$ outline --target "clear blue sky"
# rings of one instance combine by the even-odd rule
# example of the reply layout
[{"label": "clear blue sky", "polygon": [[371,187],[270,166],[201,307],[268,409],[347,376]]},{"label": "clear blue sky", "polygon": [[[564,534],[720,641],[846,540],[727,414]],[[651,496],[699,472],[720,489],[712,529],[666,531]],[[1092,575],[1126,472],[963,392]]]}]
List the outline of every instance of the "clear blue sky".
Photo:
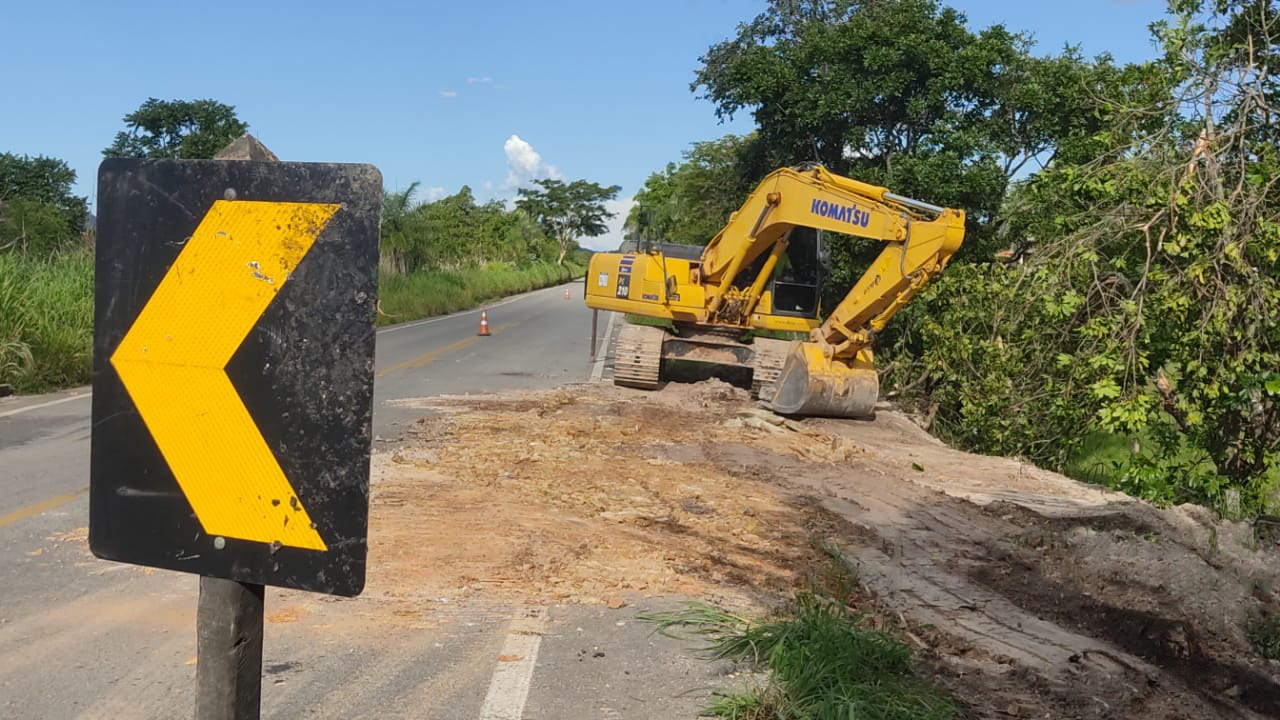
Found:
[{"label": "clear blue sky", "polygon": [[[703,0],[490,2],[235,2],[207,3],[79,0],[9,3],[3,14],[6,106],[0,113],[0,151],[63,158],[79,173],[78,192],[93,199],[99,153],[123,127],[121,118],[150,96],[166,99],[212,98],[233,105],[252,131],[284,160],[374,163],[392,190],[420,180],[422,200],[470,185],[480,199],[511,197],[514,184],[547,173],[623,186],[621,198],[630,198],[650,173],[677,159],[690,142],[752,129],[749,116],[720,126],[710,105],[688,90],[700,55],[766,6],[756,0]],[[951,0],[975,29],[999,22],[1033,34],[1044,54],[1078,42],[1089,56],[1106,50],[1123,62],[1154,55],[1146,25],[1163,14],[1163,0],[1079,0],[1067,4],[1042,0]],[[616,236],[588,244],[616,246]]]}]

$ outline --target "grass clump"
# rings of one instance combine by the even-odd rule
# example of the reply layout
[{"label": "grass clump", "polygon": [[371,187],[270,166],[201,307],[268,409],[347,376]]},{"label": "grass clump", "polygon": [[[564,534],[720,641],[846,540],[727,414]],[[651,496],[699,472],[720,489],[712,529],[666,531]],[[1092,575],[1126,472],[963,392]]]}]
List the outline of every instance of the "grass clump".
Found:
[{"label": "grass clump", "polygon": [[486,266],[447,271],[431,270],[385,275],[381,278],[379,292],[382,312],[378,319],[379,326],[456,312],[475,307],[487,301],[560,283],[582,276],[584,268],[569,261],[560,266],[547,261],[525,265],[491,264]]},{"label": "grass clump", "polygon": [[90,250],[79,250],[46,258],[40,258],[19,253],[0,253],[0,383],[11,383],[20,392],[38,392],[85,383],[91,376],[93,329],[93,256]]},{"label": "grass clump", "polygon": [[1245,624],[1245,632],[1246,636],[1257,652],[1263,657],[1269,660],[1280,660],[1280,616],[1266,612],[1257,612],[1250,615]]},{"label": "grass clump", "polygon": [[688,602],[683,610],[645,615],[644,619],[657,623],[660,632],[668,636],[699,641],[705,658],[740,662],[768,674],[766,680],[743,691],[718,695],[706,710],[710,715],[735,720],[843,720],[858,719],[895,720],[931,720],[957,717],[958,709],[943,693],[913,673],[911,648],[887,632],[860,628],[863,616],[850,610],[846,604],[812,592],[798,593],[790,609],[774,618],[758,621],[734,615],[700,602]]}]

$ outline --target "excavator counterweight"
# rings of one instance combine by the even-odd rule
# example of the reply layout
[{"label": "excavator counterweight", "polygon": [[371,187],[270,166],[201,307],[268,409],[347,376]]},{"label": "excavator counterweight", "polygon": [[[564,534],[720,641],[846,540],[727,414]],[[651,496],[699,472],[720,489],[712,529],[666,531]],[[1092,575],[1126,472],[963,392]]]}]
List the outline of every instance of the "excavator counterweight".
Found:
[{"label": "excavator counterweight", "polygon": [[[836,175],[817,165],[799,169],[781,168],[767,176],[704,249],[664,245],[625,253],[598,253],[592,257],[587,277],[586,305],[659,321],[665,328],[629,326],[618,341],[616,383],[640,388],[657,388],[669,368],[688,362],[750,375],[752,391],[773,410],[786,415],[872,418],[879,391],[872,351],[876,335],[930,278],[940,272],[963,241],[964,213],[896,195],[883,188]],[[824,275],[822,257],[823,232],[882,242],[884,249],[845,297],[827,314],[821,306]],[[805,338],[785,345],[776,335]]]}]

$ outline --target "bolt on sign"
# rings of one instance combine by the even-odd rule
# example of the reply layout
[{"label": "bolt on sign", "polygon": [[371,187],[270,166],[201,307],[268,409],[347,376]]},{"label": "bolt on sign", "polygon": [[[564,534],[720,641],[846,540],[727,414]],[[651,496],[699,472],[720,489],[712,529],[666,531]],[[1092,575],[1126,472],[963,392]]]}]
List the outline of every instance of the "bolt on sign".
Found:
[{"label": "bolt on sign", "polygon": [[234,580],[352,596],[363,589],[366,557],[381,176],[373,165],[109,159],[99,169],[89,540],[93,553],[101,558]]}]

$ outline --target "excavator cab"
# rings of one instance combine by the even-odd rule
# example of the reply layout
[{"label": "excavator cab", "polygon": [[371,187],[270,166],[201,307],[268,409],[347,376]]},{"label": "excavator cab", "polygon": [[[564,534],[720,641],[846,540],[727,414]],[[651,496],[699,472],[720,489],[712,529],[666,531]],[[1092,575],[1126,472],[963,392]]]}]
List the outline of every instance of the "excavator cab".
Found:
[{"label": "excavator cab", "polygon": [[793,317],[817,318],[820,306],[824,276],[823,247],[823,235],[821,230],[805,227],[797,227],[791,231],[787,249],[769,286],[772,298],[772,314]]}]

